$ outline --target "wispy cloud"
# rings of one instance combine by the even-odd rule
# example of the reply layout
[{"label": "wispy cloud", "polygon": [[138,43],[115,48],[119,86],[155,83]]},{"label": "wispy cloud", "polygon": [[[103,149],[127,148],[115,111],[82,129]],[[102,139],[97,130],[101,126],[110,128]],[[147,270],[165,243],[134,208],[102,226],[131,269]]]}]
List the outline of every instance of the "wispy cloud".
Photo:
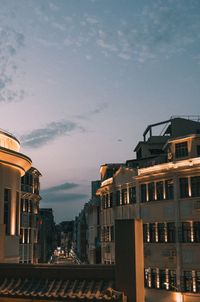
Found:
[{"label": "wispy cloud", "polygon": [[25,39],[23,34],[9,27],[5,26],[0,28],[0,102],[9,102],[21,100],[24,98],[25,92],[23,89],[16,89],[14,84],[14,80],[17,75],[18,71],[18,67],[16,61],[16,56],[20,48],[24,47],[24,41]]},{"label": "wispy cloud", "polygon": [[73,201],[84,200],[88,197],[87,194],[78,193],[74,192],[67,192],[71,190],[71,189],[75,189],[79,187],[81,185],[74,183],[69,183],[68,182],[55,186],[42,190],[41,189],[41,194],[43,202],[48,203],[64,203]]},{"label": "wispy cloud", "polygon": [[71,121],[60,121],[58,122],[52,122],[48,124],[44,127],[42,128],[36,129],[27,134],[21,136],[21,141],[22,143],[25,147],[38,148],[54,140],[59,137],[64,136],[62,135],[67,135],[72,132],[76,130],[79,130],[84,131],[83,127],[82,127],[76,123]]},{"label": "wispy cloud", "polygon": [[98,104],[95,108],[89,111],[84,113],[85,114],[76,115],[75,118],[81,119],[85,120],[83,119],[88,119],[92,117],[101,113],[108,108],[109,104],[107,102],[103,102],[103,103]]},{"label": "wispy cloud", "polygon": [[60,184],[56,186],[50,187],[46,189],[41,190],[41,191],[43,194],[52,193],[61,193],[59,192],[63,193],[63,191],[64,191],[76,188],[80,185],[75,183],[71,183],[65,182],[67,183]]}]

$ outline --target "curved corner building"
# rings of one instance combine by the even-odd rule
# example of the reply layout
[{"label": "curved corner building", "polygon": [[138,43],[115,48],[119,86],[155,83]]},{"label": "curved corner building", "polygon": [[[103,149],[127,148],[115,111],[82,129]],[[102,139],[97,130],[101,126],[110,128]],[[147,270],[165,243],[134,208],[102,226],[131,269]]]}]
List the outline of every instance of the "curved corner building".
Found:
[{"label": "curved corner building", "polygon": [[19,152],[20,148],[20,144],[18,140],[11,134],[5,131],[0,130],[0,240],[0,262],[19,262],[19,246],[20,224],[20,202],[21,182],[21,178],[25,173],[26,171],[30,169],[32,163],[30,158],[23,154]]}]

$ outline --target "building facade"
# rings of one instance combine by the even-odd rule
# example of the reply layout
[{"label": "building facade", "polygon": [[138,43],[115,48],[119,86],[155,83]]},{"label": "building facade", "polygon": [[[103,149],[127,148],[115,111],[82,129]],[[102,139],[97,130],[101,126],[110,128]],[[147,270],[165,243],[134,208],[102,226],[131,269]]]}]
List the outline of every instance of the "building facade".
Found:
[{"label": "building facade", "polygon": [[24,155],[19,152],[20,148],[20,143],[13,135],[2,130],[0,130],[0,176],[1,180],[0,185],[0,251],[0,262],[19,262],[19,249],[20,227],[20,205],[21,183],[21,178],[25,173],[25,172],[31,168],[31,159]]},{"label": "building facade", "polygon": [[[97,191],[101,198],[101,215],[102,263],[107,264],[115,263],[115,221],[123,219],[134,219],[143,223],[143,237],[139,238],[138,243],[144,248],[140,259],[144,261],[144,269],[145,301],[182,301],[200,301],[200,267],[199,260],[200,252],[200,122],[182,118],[174,118],[167,121],[148,126],[144,134],[144,140],[135,147],[136,159],[127,161],[126,165],[122,166],[110,177],[102,177],[101,188]],[[155,126],[164,126],[164,131],[162,135],[153,135]],[[110,164],[101,166],[100,173],[106,175],[105,170],[110,169]]]},{"label": "building facade", "polygon": [[38,263],[38,239],[39,207],[39,203],[41,199],[39,194],[40,186],[39,178],[41,175],[39,171],[35,168],[31,167],[25,174],[21,179],[21,209],[20,214],[21,212],[20,229],[20,263]]}]

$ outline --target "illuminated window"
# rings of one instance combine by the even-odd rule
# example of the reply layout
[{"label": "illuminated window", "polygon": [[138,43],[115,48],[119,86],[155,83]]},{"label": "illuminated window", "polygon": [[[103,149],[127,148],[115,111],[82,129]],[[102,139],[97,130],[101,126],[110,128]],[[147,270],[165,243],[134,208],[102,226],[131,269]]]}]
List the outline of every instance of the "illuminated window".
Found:
[{"label": "illuminated window", "polygon": [[176,158],[180,158],[188,156],[188,147],[187,142],[181,142],[183,143],[179,143],[175,144],[175,154]]},{"label": "illuminated window", "polygon": [[144,283],[145,287],[150,287],[150,269],[148,268],[149,269],[145,269],[144,272]]},{"label": "illuminated window", "polygon": [[146,243],[150,241],[150,237],[148,236],[150,236],[149,231],[149,224],[143,224],[143,239],[144,243]]},{"label": "illuminated window", "polygon": [[183,198],[188,198],[189,196],[189,189],[188,182],[188,178],[184,177],[186,178],[181,178],[179,179],[180,189],[180,197]]},{"label": "illuminated window", "polygon": [[126,205],[127,203],[127,189],[122,189],[122,205]]}]

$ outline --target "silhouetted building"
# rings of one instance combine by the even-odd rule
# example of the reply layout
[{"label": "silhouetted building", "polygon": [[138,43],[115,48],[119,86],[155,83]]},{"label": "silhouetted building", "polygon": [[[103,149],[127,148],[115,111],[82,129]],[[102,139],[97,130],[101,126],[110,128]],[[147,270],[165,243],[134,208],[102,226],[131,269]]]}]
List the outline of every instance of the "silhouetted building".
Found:
[{"label": "silhouetted building", "polygon": [[98,180],[96,181],[92,181],[91,184],[91,199],[88,203],[87,212],[87,217],[88,233],[87,238],[88,236],[88,256],[87,256],[89,264],[96,264],[101,263],[101,252],[100,231],[100,200],[99,196],[95,195],[100,186],[101,182]]},{"label": "silhouetted building", "polygon": [[38,261],[41,263],[45,263],[49,262],[54,251],[56,247],[56,231],[54,219],[53,212],[52,208],[40,208],[39,211],[39,231],[38,235],[39,235],[38,239],[39,249],[39,256],[40,254]]}]

